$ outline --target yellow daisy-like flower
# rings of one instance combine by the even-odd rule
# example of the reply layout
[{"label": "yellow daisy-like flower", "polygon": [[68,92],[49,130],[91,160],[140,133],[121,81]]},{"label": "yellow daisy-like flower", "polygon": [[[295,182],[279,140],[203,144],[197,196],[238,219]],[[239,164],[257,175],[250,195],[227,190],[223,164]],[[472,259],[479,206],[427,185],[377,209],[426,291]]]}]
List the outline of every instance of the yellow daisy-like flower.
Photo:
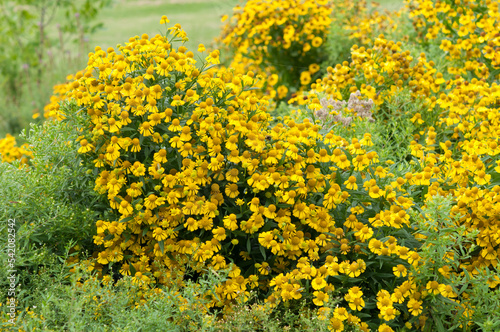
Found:
[{"label": "yellow daisy-like flower", "polygon": [[218,241],[222,241],[227,237],[226,232],[226,230],[222,227],[217,227],[217,228],[212,230],[213,235],[214,233],[214,238],[218,240]]},{"label": "yellow daisy-like flower", "polygon": [[318,276],[312,280],[311,285],[315,290],[318,290],[323,288],[327,286],[327,282],[325,280],[322,276]]},{"label": "yellow daisy-like flower", "polygon": [[78,149],[78,153],[86,153],[93,150],[95,147],[85,139],[82,139],[80,142],[81,147]]},{"label": "yellow daisy-like flower", "polygon": [[120,213],[125,217],[131,215],[133,212],[133,208],[128,201],[124,200],[123,199],[120,203],[119,208],[119,213]]},{"label": "yellow daisy-like flower", "polygon": [[213,50],[206,58],[207,63],[212,64],[218,64],[220,63],[219,56],[219,51],[217,50]]},{"label": "yellow daisy-like flower", "polygon": [[322,45],[323,43],[323,42],[322,38],[318,37],[316,37],[311,41],[311,45],[316,48]]},{"label": "yellow daisy-like flower", "polygon": [[139,132],[144,136],[152,136],[153,132],[153,127],[149,121],[145,121],[147,122],[143,122],[139,127]]},{"label": "yellow daisy-like flower", "polygon": [[407,273],[407,270],[405,266],[401,264],[396,265],[398,266],[393,267],[393,272],[396,277],[406,277]]},{"label": "yellow daisy-like flower", "polygon": [[160,24],[165,24],[170,22],[171,21],[167,18],[168,17],[164,15],[161,17]]},{"label": "yellow daisy-like flower", "polygon": [[313,299],[313,303],[318,306],[322,306],[326,303],[328,302],[329,298],[328,294],[321,291],[316,291],[312,294],[316,297],[314,298]]},{"label": "yellow daisy-like flower", "polygon": [[357,190],[358,188],[358,186],[356,182],[357,181],[355,176],[350,176],[344,183],[345,186],[346,184],[346,188],[352,190]]},{"label": "yellow daisy-like flower", "polygon": [[394,331],[391,327],[384,323],[385,324],[381,324],[378,329],[378,332],[394,332]]},{"label": "yellow daisy-like flower", "polygon": [[422,306],[422,301],[419,301],[415,299],[410,299],[407,305],[408,308],[410,313],[414,316],[419,316],[423,309]]},{"label": "yellow daisy-like flower", "polygon": [[98,254],[98,258],[97,261],[98,263],[103,265],[108,264],[111,258],[107,250],[103,251]]},{"label": "yellow daisy-like flower", "polygon": [[238,186],[237,184],[233,183],[226,185],[226,187],[225,192],[227,196],[231,198],[235,198],[239,195]]},{"label": "yellow daisy-like flower", "polygon": [[235,214],[231,214],[223,218],[224,227],[232,231],[237,229],[238,227],[237,222],[237,218]]},{"label": "yellow daisy-like flower", "polygon": [[165,200],[165,198],[161,197],[157,197],[156,195],[152,194],[146,198],[144,202],[144,206],[149,209],[152,210],[158,206],[164,204]]}]

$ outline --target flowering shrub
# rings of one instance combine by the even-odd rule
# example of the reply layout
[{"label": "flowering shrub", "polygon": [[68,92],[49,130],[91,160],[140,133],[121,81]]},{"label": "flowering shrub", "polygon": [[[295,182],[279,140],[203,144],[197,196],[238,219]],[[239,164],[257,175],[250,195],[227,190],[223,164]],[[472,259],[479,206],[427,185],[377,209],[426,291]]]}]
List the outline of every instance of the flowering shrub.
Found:
[{"label": "flowering shrub", "polygon": [[[427,61],[423,52],[415,63],[409,52],[403,52],[398,43],[388,42],[381,37],[376,40],[372,49],[354,46],[352,52],[352,61],[328,70],[329,74],[312,86],[312,90],[290,101],[307,105],[309,114],[322,115],[327,112],[332,120],[336,118],[345,125],[347,111],[354,111],[355,107],[344,109],[341,100],[346,100],[347,93],[355,92],[372,99],[375,105],[372,110],[375,123],[394,122],[394,116],[410,118],[414,125],[414,138],[409,147],[414,159],[414,167],[399,177],[401,192],[408,194],[412,203],[423,208],[432,202],[434,195],[446,195],[454,203],[448,213],[457,226],[457,236],[465,237],[472,233],[475,244],[465,242],[462,247],[470,254],[453,255],[455,248],[450,248],[439,255],[442,264],[439,278],[433,279],[423,270],[426,265],[419,267],[423,262],[418,249],[410,260],[413,268],[407,279],[412,283],[412,294],[406,303],[409,314],[419,317],[417,325],[444,324],[433,316],[432,323],[424,322],[432,313],[437,293],[462,305],[452,309],[462,311],[467,318],[475,311],[468,300],[475,286],[464,287],[458,290],[452,281],[467,274],[475,276],[480,279],[484,269],[495,269],[499,246],[497,240],[491,238],[490,231],[496,232],[494,205],[500,192],[497,127],[498,123],[498,84],[474,79],[468,81],[460,76],[446,81],[443,75],[435,70],[433,61]],[[392,109],[399,94],[408,89],[411,99],[406,101],[414,104],[421,100],[425,108],[405,107],[406,102]],[[486,279],[491,288],[497,288],[500,281],[493,271]],[[330,98],[327,103],[319,101],[322,96]],[[319,123],[324,126],[328,124],[320,116]],[[395,304],[398,311],[402,313],[402,308]],[[424,230],[421,225],[414,229]],[[424,274],[428,279],[417,277]],[[393,109],[399,113],[387,112]],[[479,206],[487,206],[481,211]]]},{"label": "flowering shrub", "polygon": [[[78,150],[87,160],[86,165],[96,172],[95,190],[105,198],[107,218],[98,221],[94,243],[100,246],[94,267],[105,277],[113,274],[131,275],[136,283],[169,285],[174,276],[183,274],[188,263],[201,275],[209,268],[216,270],[230,269],[229,278],[206,295],[214,306],[229,306],[237,298],[249,296],[248,291],[255,288],[271,307],[304,299],[319,307],[325,306],[330,296],[341,297],[342,304],[331,319],[333,329],[346,324],[368,328],[361,319],[367,314],[381,314],[381,320],[393,320],[397,313],[391,303],[375,306],[375,299],[410,284],[404,278],[408,265],[417,261],[407,211],[413,204],[400,187],[407,181],[393,177],[379,162],[377,154],[370,150],[370,135],[349,141],[330,133],[319,134],[320,127],[308,121],[297,123],[293,121],[268,127],[269,116],[265,112],[265,102],[246,89],[254,82],[254,74],[237,75],[201,65],[198,70],[191,53],[183,46],[174,49],[173,43],[185,37],[180,25],[169,28],[171,39],[162,36],[133,38],[120,49],[120,55],[113,50],[104,51],[98,48],[90,57],[88,68],[76,76],[66,97],[75,101],[59,110],[59,117],[69,117],[77,109],[88,117],[82,124]],[[207,58],[207,62],[217,62],[218,54],[215,50]],[[404,291],[402,299],[411,299],[413,293]],[[382,276],[391,283],[380,282]]]},{"label": "flowering shrub", "polygon": [[[397,161],[408,157],[411,151],[410,143],[413,139],[413,135],[420,135],[422,130],[429,126],[434,124],[438,113],[431,107],[437,100],[436,95],[440,88],[445,82],[442,74],[435,69],[433,61],[428,61],[425,53],[421,53],[417,59],[410,55],[410,51],[402,50],[402,43],[387,40],[381,35],[375,40],[372,48],[359,47],[355,44],[351,50],[351,64],[346,61],[333,67],[328,67],[326,75],[311,85],[312,89],[289,100],[289,104],[297,104],[300,108],[299,117],[309,116],[313,112],[323,113],[327,111],[320,99],[331,100],[330,104],[336,103],[340,100],[347,101],[355,91],[361,103],[366,103],[371,100],[374,107],[370,109],[370,119],[384,125],[384,131],[379,130],[387,143],[383,144],[388,146],[390,158]],[[365,116],[363,108],[356,109],[353,104],[341,110],[343,116],[339,117],[339,108],[332,105],[328,112],[334,121],[332,125],[322,122],[327,131],[335,127],[335,123],[349,118],[353,119]],[[424,107],[428,108],[426,112],[421,111]],[[404,136],[401,129],[405,131]]]},{"label": "flowering shrub", "polygon": [[499,1],[458,1],[450,2],[446,1],[412,0],[408,2],[410,10],[409,16],[412,20],[415,29],[424,43],[430,43],[437,42],[449,62],[448,73],[471,78],[484,79],[491,83],[500,77],[500,36],[496,28],[500,23]]},{"label": "flowering shrub", "polygon": [[[90,55],[88,67],[59,89],[60,94],[47,108],[47,114],[60,120],[79,122],[78,152],[83,156],[89,174],[95,174],[95,191],[101,196],[101,217],[96,223],[94,258],[79,263],[93,271],[106,283],[122,277],[140,288],[145,297],[134,298],[133,305],[148,302],[156,293],[148,288],[181,288],[204,280],[207,275],[224,275],[209,289],[198,289],[202,314],[219,307],[230,318],[237,303],[256,304],[255,311],[284,312],[304,307],[317,308],[318,319],[328,323],[330,330],[434,330],[475,329],[470,320],[484,311],[477,287],[481,286],[484,295],[500,286],[497,268],[500,244],[498,236],[498,204],[500,188],[498,85],[490,76],[480,79],[442,73],[423,51],[418,56],[382,36],[351,49],[351,61],[327,67],[325,76],[290,100],[303,111],[296,120],[289,116],[273,126],[267,98],[252,88],[278,84],[278,72],[263,62],[270,48],[279,46],[257,34],[266,24],[277,29],[273,24],[313,12],[311,2],[296,3],[297,7],[283,5],[276,18],[269,12],[273,4],[249,1],[248,7],[236,9],[241,26],[232,21],[229,42],[243,35],[256,44],[243,44],[246,50],[254,52],[254,60],[237,53],[235,68],[218,69],[219,51],[211,51],[204,60],[195,60],[193,53],[176,43],[187,39],[179,24],[167,29],[167,36],[132,38],[117,51],[97,49]],[[287,51],[302,50],[302,58],[308,57],[303,47],[309,35],[298,33],[298,41],[291,34]],[[373,140],[389,130],[385,145],[401,145],[405,152],[388,154]],[[286,82],[277,92],[279,100],[298,87]],[[406,129],[405,139],[391,134]],[[248,29],[247,22],[254,22],[254,30]],[[365,124],[370,131],[358,131]]]},{"label": "flowering shrub", "polygon": [[300,1],[296,0],[290,1],[281,0],[273,1],[252,0],[247,2],[243,8],[238,6],[235,9],[235,13],[225,25],[221,38],[222,42],[238,55],[242,55],[245,59],[243,63],[237,63],[241,59],[237,56],[229,67],[238,67],[242,65],[247,71],[249,65],[256,65],[271,78],[266,82],[271,88],[272,98],[283,99],[303,86],[307,86],[319,73],[319,64],[328,57],[324,49],[330,26],[332,22],[331,14],[333,9],[333,4],[328,1]]}]

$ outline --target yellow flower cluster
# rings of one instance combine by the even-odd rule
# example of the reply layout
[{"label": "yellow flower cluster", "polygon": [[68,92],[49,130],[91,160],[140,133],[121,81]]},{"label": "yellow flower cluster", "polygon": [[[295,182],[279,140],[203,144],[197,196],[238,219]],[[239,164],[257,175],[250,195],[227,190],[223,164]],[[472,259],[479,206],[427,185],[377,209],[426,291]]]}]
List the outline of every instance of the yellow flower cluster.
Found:
[{"label": "yellow flower cluster", "polygon": [[[327,75],[310,86],[312,90],[303,92],[296,97],[289,100],[289,104],[306,105],[310,110],[317,111],[322,109],[327,113],[338,118],[337,123],[343,119],[339,115],[347,116],[371,117],[371,112],[375,112],[375,118],[378,113],[379,121],[386,121],[397,114],[388,114],[388,104],[393,103],[394,96],[409,87],[410,96],[413,101],[423,100],[426,105],[432,106],[436,104],[436,94],[445,83],[443,75],[434,68],[434,62],[427,60],[425,53],[421,53],[416,59],[407,51],[402,50],[402,43],[389,41],[382,34],[374,40],[372,49],[354,45],[351,50],[351,64],[346,61],[333,67],[327,67]],[[364,110],[355,104],[366,104],[371,100],[376,107],[370,110],[369,116]],[[422,115],[417,112],[412,119],[417,126],[423,123]],[[320,99],[322,96],[330,100],[328,105],[323,104]],[[357,103],[353,99],[352,93],[357,93]],[[349,103],[339,101],[349,99]],[[429,116],[423,114],[423,119]]]},{"label": "yellow flower cluster", "polygon": [[[373,11],[369,13],[361,9],[361,15],[357,15],[355,20],[346,21],[343,26],[349,33],[349,37],[361,45],[366,46],[373,46],[373,43],[380,33],[383,33],[388,36],[395,36],[399,37],[398,40],[403,42],[407,40],[409,36],[399,36],[398,31],[404,23],[404,21],[407,17],[407,8],[403,8],[398,11],[390,11],[386,10],[382,13],[378,11]],[[372,6],[376,6],[379,4],[372,2]]]},{"label": "yellow flower cluster", "polygon": [[[465,226],[465,234],[474,231],[478,232],[476,243],[479,248],[474,256],[461,263],[459,270],[452,270],[444,263],[440,277],[441,282],[435,281],[422,285],[412,281],[412,275],[408,275],[405,265],[399,264],[393,268],[396,277],[408,277],[407,281],[399,286],[408,285],[407,291],[396,288],[384,297],[377,296],[381,319],[391,321],[401,313],[391,305],[395,303],[407,305],[405,310],[415,316],[422,315],[422,305],[430,295],[441,295],[459,303],[467,304],[466,292],[456,301],[457,294],[451,287],[451,275],[463,275],[465,269],[472,275],[478,274],[483,267],[497,267],[500,250],[498,219],[498,202],[500,198],[500,151],[498,138],[500,133],[499,109],[498,102],[500,86],[496,82],[488,83],[495,77],[490,75],[481,79],[470,79],[459,75],[445,80],[446,74],[437,72],[432,61],[428,61],[423,53],[415,60],[409,51],[401,51],[401,44],[388,41],[381,36],[374,41],[374,48],[352,47],[352,62],[328,68],[328,76],[312,85],[312,90],[292,100],[313,110],[321,110],[320,96],[328,97],[332,116],[338,114],[335,110],[338,100],[346,99],[348,93],[358,91],[375,102],[374,116],[376,123],[385,119],[378,113],[402,89],[409,89],[414,100],[422,99],[426,108],[411,116],[418,129],[410,148],[416,161],[414,170],[395,180],[394,185],[411,198],[410,202],[423,206],[437,194],[453,197],[452,217],[458,217],[457,226]],[[398,255],[417,269],[422,262],[417,250]],[[386,250],[376,238],[369,241],[374,251]],[[378,221],[373,222],[372,226],[381,227],[385,219],[384,214],[380,212]],[[500,278],[491,278],[489,287],[497,287],[500,282]],[[358,308],[357,304],[353,304],[352,295],[347,300],[352,308]],[[438,114],[430,123],[430,114]],[[443,262],[454,258],[445,256]]]},{"label": "yellow flower cluster", "polygon": [[332,21],[331,15],[334,5],[328,1],[313,1],[285,0],[273,1],[251,0],[246,2],[245,7],[235,6],[235,13],[228,21],[224,27],[221,38],[222,43],[234,51],[235,55],[229,67],[234,68],[240,68],[244,71],[253,70],[256,66],[262,73],[271,77],[265,87],[272,98],[282,99],[302,86],[307,86],[318,73],[320,63],[326,59],[326,54],[324,47]]},{"label": "yellow flower cluster", "polygon": [[[452,66],[450,73],[440,73],[424,53],[416,55],[402,49],[402,43],[387,40],[383,35],[364,41],[371,46],[353,46],[350,61],[328,68],[324,76],[290,101],[341,119],[362,115],[382,125],[392,118],[388,111],[398,94],[408,90],[412,102],[422,102],[423,108],[411,114],[415,139],[408,148],[413,156],[412,169],[400,176],[387,163],[381,163],[369,133],[347,140],[307,119],[299,123],[290,119],[269,127],[268,99],[252,91],[251,86],[268,87],[271,98],[283,99],[300,88],[290,83],[290,73],[280,71],[269,60],[284,59],[285,54],[293,54],[294,81],[307,86],[319,70],[317,61],[310,57],[325,43],[333,6],[325,1],[254,1],[236,9],[236,15],[225,28],[225,43],[237,50],[231,70],[207,67],[220,61],[218,51],[211,52],[200,64],[184,46],[174,47],[175,42],[187,39],[179,24],[167,30],[171,36],[133,37],[118,51],[97,49],[90,55],[88,67],[59,89],[60,96],[74,101],[73,108],[58,106],[56,97],[46,109],[47,116],[62,119],[77,108],[86,113],[78,150],[86,159],[87,167],[96,169],[95,191],[101,194],[107,207],[106,218],[97,221],[94,242],[100,249],[91,265],[105,278],[109,266],[141,285],[170,284],[185,273],[188,265],[203,274],[207,269],[229,270],[229,278],[206,295],[214,306],[229,308],[237,299],[247,299],[250,290],[256,290],[270,308],[304,299],[317,308],[319,317],[328,317],[332,331],[341,331],[353,326],[369,332],[366,316],[378,317],[379,331],[393,331],[392,327],[404,325],[409,329],[424,326],[432,299],[441,296],[457,303],[457,310],[464,310],[468,302],[467,292],[459,294],[452,286],[453,277],[479,274],[481,268],[497,266],[500,249],[499,207],[500,193],[500,114],[499,110],[500,86],[495,81],[497,36],[493,29],[498,8],[490,20],[477,17],[479,5],[468,10],[439,2],[435,9],[425,1],[412,1],[419,6],[410,6],[417,28],[426,27],[429,39],[444,38],[440,45],[445,53],[448,37],[459,50],[456,56],[465,61],[465,71]],[[410,215],[413,208],[424,208],[437,194],[453,198],[452,215],[467,233],[475,231],[478,249],[456,269],[450,269],[451,253],[444,254],[436,279],[423,281],[418,276],[423,263],[417,240]],[[452,39],[453,31],[472,22],[477,30],[466,31],[475,42]],[[368,32],[381,16],[374,15],[353,33]],[[465,18],[457,14],[455,23],[446,24],[440,13],[466,13]],[[333,296],[341,301],[335,309],[327,306]],[[468,61],[476,78],[470,79],[466,74]],[[491,278],[489,287],[498,287],[500,279]],[[373,286],[369,278],[386,281]],[[484,7],[494,12],[494,0]]]},{"label": "yellow flower cluster", "polygon": [[28,163],[29,159],[33,155],[29,148],[28,144],[24,144],[20,146],[17,146],[16,140],[14,136],[7,134],[5,138],[0,139],[0,152],[1,162],[6,162],[10,163],[18,159],[22,165]]},{"label": "yellow flower cluster", "polygon": [[[348,141],[331,133],[319,134],[319,126],[309,122],[297,123],[291,121],[269,128],[265,101],[246,89],[254,83],[254,73],[239,74],[207,68],[205,63],[197,67],[192,54],[184,46],[174,47],[175,37],[145,36],[132,39],[120,48],[121,55],[111,49],[106,52],[98,48],[90,55],[88,68],[76,75],[66,96],[88,117],[79,140],[79,152],[86,158],[88,167],[99,170],[94,189],[106,200],[111,218],[97,221],[94,242],[101,247],[92,266],[99,271],[111,263],[122,275],[130,275],[135,282],[144,285],[156,283],[169,285],[174,276],[184,273],[186,264],[193,261],[196,271],[230,269],[229,279],[217,287],[215,294],[207,294],[215,306],[228,306],[234,299],[248,296],[249,289],[257,289],[270,305],[304,298],[321,307],[327,304],[331,292],[341,292],[346,306],[338,308],[332,322],[367,327],[355,313],[365,307],[365,300],[377,294],[353,284],[358,277],[397,268],[392,278],[397,279],[403,272],[412,248],[399,245],[396,236],[381,242],[387,231],[409,227],[409,217],[406,212],[413,204],[401,188],[401,183],[381,165],[375,152],[370,150],[372,144],[370,135]],[[68,106],[58,110],[57,116],[63,118],[74,110]],[[369,267],[369,257],[381,257],[383,264]]]},{"label": "yellow flower cluster", "polygon": [[447,68],[450,74],[463,76],[470,75],[479,79],[485,78],[490,82],[500,77],[500,37],[498,33],[500,22],[499,1],[458,0],[453,2],[422,0],[409,0],[408,4],[410,11],[409,16],[413,20],[413,24],[422,39],[428,41],[436,40],[451,65]]}]

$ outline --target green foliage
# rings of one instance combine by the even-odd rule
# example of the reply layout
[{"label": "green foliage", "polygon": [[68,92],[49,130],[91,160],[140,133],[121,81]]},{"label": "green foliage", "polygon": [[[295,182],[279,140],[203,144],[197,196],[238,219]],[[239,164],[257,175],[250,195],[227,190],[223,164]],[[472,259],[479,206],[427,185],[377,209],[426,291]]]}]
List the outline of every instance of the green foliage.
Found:
[{"label": "green foliage", "polygon": [[[479,274],[471,275],[467,263],[472,256],[477,247],[475,242],[478,232],[477,230],[467,231],[466,227],[457,222],[459,216],[452,217],[452,206],[453,198],[436,195],[428,202],[426,207],[419,213],[414,213],[413,217],[416,221],[413,227],[417,229],[417,233],[424,236],[419,253],[422,258],[420,265],[411,267],[417,285],[425,287],[432,282],[438,282],[442,288],[447,287],[451,295],[446,297],[441,294],[430,294],[423,298],[426,310],[425,314],[429,316],[423,331],[467,331],[477,325],[481,327],[483,331],[492,331],[500,326],[500,304],[499,289],[493,290],[489,289],[489,283],[494,277],[499,275],[498,269],[491,267],[482,269]],[[462,272],[457,275],[449,274],[449,272]],[[460,301],[462,305],[456,304],[455,299]]]},{"label": "green foliage", "polygon": [[[93,224],[95,213],[92,207],[95,197],[92,192],[92,184],[84,170],[80,165],[80,159],[74,147],[70,142],[76,138],[76,133],[70,125],[54,122],[47,122],[42,125],[34,125],[26,136],[34,155],[30,166],[17,168],[18,164],[0,163],[0,220],[15,219],[16,239],[16,267],[19,277],[18,283],[20,288],[18,296],[21,305],[28,302],[37,278],[47,278],[43,273],[52,274],[53,269],[60,270],[61,262],[65,261],[68,248],[79,244],[83,253],[92,246]],[[6,270],[2,270],[0,279],[3,287],[7,281]],[[6,252],[6,236],[2,236],[2,252]],[[0,234],[6,234],[7,224],[2,224]],[[4,261],[8,255],[2,255],[2,262],[6,265]],[[2,293],[2,302],[7,294]]]},{"label": "green foliage", "polygon": [[219,331],[211,324],[216,321],[218,312],[209,312],[203,309],[209,303],[198,296],[200,292],[214,291],[214,285],[224,280],[228,274],[221,271],[208,273],[196,283],[186,283],[183,287],[159,288],[155,290],[143,287],[133,281],[131,277],[127,276],[116,282],[104,282],[78,267],[75,272],[68,276],[55,272],[51,282],[45,284],[42,290],[37,291],[29,309],[20,313],[17,327],[30,331],[36,328],[45,331],[58,331],[62,330],[77,331],[152,331],[156,330],[179,331]]},{"label": "green foliage", "polygon": [[420,100],[416,100],[412,98],[408,89],[404,89],[396,93],[384,104],[376,112],[375,123],[374,127],[376,139],[374,139],[374,144],[379,144],[377,151],[381,151],[380,157],[383,161],[389,159],[395,162],[411,158],[410,144],[414,139],[414,135],[418,128],[411,119],[418,113],[422,114],[423,104]]},{"label": "green foliage", "polygon": [[[69,63],[80,63],[85,49],[85,41],[90,33],[96,32],[100,25],[94,21],[100,9],[109,4],[111,0],[88,0],[82,1],[60,0],[8,0],[1,3],[0,8],[0,96],[6,101],[0,109],[0,119],[4,125],[0,130],[0,134],[9,133],[18,133],[28,123],[34,109],[41,110],[52,92],[52,84],[63,79],[67,72]],[[65,63],[64,74],[59,67],[58,63]],[[22,108],[20,118],[18,113],[12,110]],[[54,78],[54,71],[61,76]]]}]

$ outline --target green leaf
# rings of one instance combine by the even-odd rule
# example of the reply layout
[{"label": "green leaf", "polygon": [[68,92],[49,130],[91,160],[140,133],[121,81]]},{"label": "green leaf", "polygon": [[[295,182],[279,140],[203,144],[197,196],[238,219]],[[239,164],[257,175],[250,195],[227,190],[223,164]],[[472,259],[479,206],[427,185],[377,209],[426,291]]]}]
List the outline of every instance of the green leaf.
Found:
[{"label": "green leaf", "polygon": [[119,223],[124,223],[129,221],[133,219],[134,217],[135,216],[131,216],[124,218],[120,220],[119,219]]},{"label": "green leaf", "polygon": [[137,272],[135,268],[132,263],[129,264],[129,268],[131,275],[131,276],[135,276],[136,272]]},{"label": "green leaf", "polygon": [[259,248],[262,255],[265,261],[266,259],[267,261],[266,251],[265,253],[265,248],[263,246],[259,245]]},{"label": "green leaf", "polygon": [[163,255],[164,253],[164,241],[162,240],[158,242],[160,249]]},{"label": "green leaf", "polygon": [[435,317],[433,314],[433,321],[435,322],[438,332],[447,332],[447,331],[443,325],[442,320],[440,317]]},{"label": "green leaf", "polygon": [[247,251],[250,255],[251,251],[251,247],[250,236],[249,238],[248,236],[246,245],[247,249]]}]

